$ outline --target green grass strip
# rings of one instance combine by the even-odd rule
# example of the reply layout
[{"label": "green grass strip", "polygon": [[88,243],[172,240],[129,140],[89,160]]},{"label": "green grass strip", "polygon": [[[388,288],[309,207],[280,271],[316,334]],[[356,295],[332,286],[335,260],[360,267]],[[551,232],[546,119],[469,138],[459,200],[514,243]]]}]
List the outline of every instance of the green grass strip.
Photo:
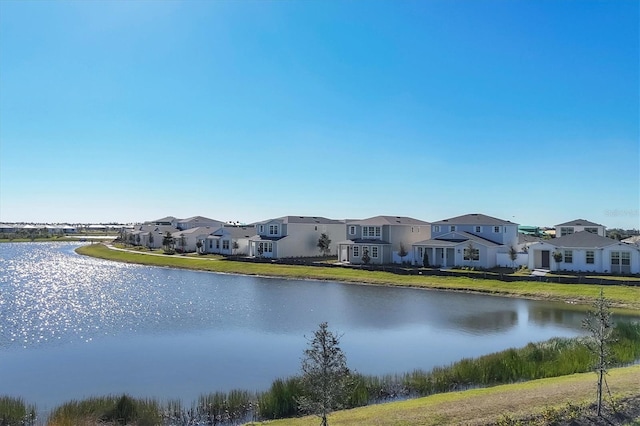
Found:
[{"label": "green grass strip", "polygon": [[[388,272],[363,270],[355,268],[322,267],[245,262],[188,257],[179,255],[167,256],[151,255],[111,249],[102,244],[84,245],[76,250],[80,254],[115,261],[154,266],[180,268],[216,272],[299,279],[330,280],[334,281],[393,286],[461,291],[542,300],[563,301],[574,304],[590,304],[599,296],[600,286],[581,284],[563,284],[536,282],[503,282],[498,280],[414,275],[399,275]],[[640,310],[640,286],[606,285],[605,294],[615,308],[635,311]]]}]

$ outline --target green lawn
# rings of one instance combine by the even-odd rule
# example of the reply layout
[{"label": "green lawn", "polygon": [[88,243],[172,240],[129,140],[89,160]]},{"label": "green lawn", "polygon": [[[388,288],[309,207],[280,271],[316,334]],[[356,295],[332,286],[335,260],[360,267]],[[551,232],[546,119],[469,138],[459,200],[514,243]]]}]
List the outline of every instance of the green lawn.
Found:
[{"label": "green lawn", "polygon": [[[579,284],[561,284],[538,282],[505,282],[488,279],[477,279],[465,277],[448,277],[409,275],[400,275],[387,272],[362,270],[355,268],[322,267],[287,265],[220,260],[216,258],[190,257],[177,255],[169,256],[161,256],[114,250],[102,244],[92,244],[78,248],[77,253],[111,260],[148,265],[192,269],[217,272],[302,279],[330,280],[369,284],[463,291],[534,299],[563,301],[574,304],[590,304],[599,296],[600,286]],[[617,309],[640,310],[640,287],[609,285],[605,287],[605,295]]]}]

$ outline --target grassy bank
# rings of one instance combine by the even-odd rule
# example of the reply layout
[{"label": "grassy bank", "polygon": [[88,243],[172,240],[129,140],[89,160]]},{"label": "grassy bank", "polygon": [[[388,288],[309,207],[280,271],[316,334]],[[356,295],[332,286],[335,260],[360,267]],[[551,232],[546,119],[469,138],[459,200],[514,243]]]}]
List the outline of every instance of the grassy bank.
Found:
[{"label": "grassy bank", "polygon": [[[335,281],[397,286],[462,291],[534,299],[564,301],[577,304],[590,304],[598,297],[600,287],[595,285],[573,284],[561,284],[537,282],[504,282],[496,280],[461,277],[448,277],[409,275],[399,275],[387,272],[362,270],[354,268],[320,267],[256,263],[194,258],[179,256],[158,256],[110,249],[101,243],[78,248],[77,252],[81,254],[116,261],[154,266],[160,266],[218,272],[300,279],[335,280]],[[605,291],[606,296],[616,308],[640,310],[640,287],[608,285]]]},{"label": "grassy bank", "polygon": [[[481,389],[435,395],[427,397],[375,405],[337,412],[330,415],[329,422],[332,426],[361,425],[459,425],[516,424],[515,420],[536,418],[540,420],[531,424],[552,424],[560,418],[563,410],[570,415],[580,415],[587,411],[587,406],[595,400],[596,375],[591,372],[573,375]],[[626,368],[613,369],[607,377],[607,382],[614,397],[614,401],[640,394],[640,365]],[[295,426],[318,425],[318,418],[312,416],[267,422],[272,426]],[[255,425],[265,423],[249,423]]]}]

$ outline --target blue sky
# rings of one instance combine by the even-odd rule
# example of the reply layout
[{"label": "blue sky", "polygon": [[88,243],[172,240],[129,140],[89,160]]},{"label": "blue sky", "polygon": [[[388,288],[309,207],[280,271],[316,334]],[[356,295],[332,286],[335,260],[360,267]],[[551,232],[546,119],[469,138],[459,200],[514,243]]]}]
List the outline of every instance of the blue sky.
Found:
[{"label": "blue sky", "polygon": [[528,225],[548,226],[582,217],[611,227],[640,228],[639,75],[639,3],[635,1],[389,1],[26,1],[0,1],[0,221],[55,222],[124,222],[201,215],[221,220],[255,221],[286,215],[315,215],[333,218],[363,218],[381,214],[410,216],[430,222],[475,211]]}]

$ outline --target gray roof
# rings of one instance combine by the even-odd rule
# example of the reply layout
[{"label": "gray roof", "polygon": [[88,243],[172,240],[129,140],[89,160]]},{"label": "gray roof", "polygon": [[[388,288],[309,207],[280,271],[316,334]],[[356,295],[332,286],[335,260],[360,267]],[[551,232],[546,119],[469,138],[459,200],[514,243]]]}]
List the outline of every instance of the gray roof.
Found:
[{"label": "gray roof", "polygon": [[222,235],[227,234],[234,238],[248,238],[252,237],[256,235],[256,230],[254,226],[226,226],[217,229],[214,233],[214,235]]},{"label": "gray roof", "polygon": [[[456,246],[463,243],[473,242],[488,247],[494,247],[503,245],[468,232],[451,232],[453,233],[446,234],[437,238],[414,243],[413,245],[422,245],[446,247]],[[458,238],[454,237],[456,234],[461,236]],[[447,235],[453,236],[447,239]]]},{"label": "gray roof", "polygon": [[417,226],[426,225],[431,225],[427,222],[409,217],[399,216],[386,216],[382,215],[360,220],[347,221],[347,225],[372,225],[376,226],[389,225],[413,225]]},{"label": "gray roof", "polygon": [[319,224],[344,224],[344,221],[325,218],[326,217],[308,216],[284,216],[277,218],[271,219],[259,222],[256,224],[265,224],[274,221],[281,221],[284,223],[296,223]]},{"label": "gray roof", "polygon": [[210,234],[214,232],[215,230],[219,229],[219,227],[213,226],[201,226],[175,232],[176,235],[188,235],[193,234],[197,235],[204,234]]},{"label": "gray roof", "polygon": [[352,239],[343,241],[337,243],[338,245],[357,244],[381,245],[390,245],[391,243],[387,241],[382,240],[368,239]]},{"label": "gray roof", "polygon": [[178,219],[178,222],[182,223],[197,222],[215,222],[220,223],[224,223],[218,220],[208,218],[201,216],[194,216],[189,218],[183,219]]},{"label": "gray roof", "polygon": [[577,219],[571,221],[556,225],[555,224],[556,227],[563,226],[603,226],[603,225],[588,221],[589,220],[581,219]]},{"label": "gray roof", "polygon": [[513,222],[477,213],[473,213],[442,220],[441,221],[433,222],[433,224],[438,225],[447,225],[451,224],[456,225],[516,225]]},{"label": "gray roof", "polygon": [[584,248],[600,248],[619,243],[619,241],[585,231],[582,231],[560,237],[542,241],[554,246],[559,247]]},{"label": "gray roof", "polygon": [[175,220],[176,220],[176,218],[172,216],[168,216],[163,218],[151,221],[151,223],[166,222],[171,222]]}]

